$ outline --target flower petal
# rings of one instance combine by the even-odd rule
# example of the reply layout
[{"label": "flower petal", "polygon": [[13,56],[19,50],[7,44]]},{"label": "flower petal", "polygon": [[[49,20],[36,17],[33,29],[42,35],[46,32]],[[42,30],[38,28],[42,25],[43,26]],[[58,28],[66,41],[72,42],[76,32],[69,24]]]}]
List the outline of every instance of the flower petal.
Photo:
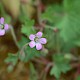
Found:
[{"label": "flower petal", "polygon": [[4,24],[4,19],[5,18],[1,17],[0,22],[0,24]]},{"label": "flower petal", "polygon": [[42,44],[46,44],[47,42],[46,38],[42,38],[38,41]]},{"label": "flower petal", "polygon": [[39,32],[35,35],[40,38],[40,36],[41,38],[43,33],[42,32]]},{"label": "flower petal", "polygon": [[31,48],[35,47],[35,42],[33,41],[32,40],[29,44],[29,45]]},{"label": "flower petal", "polygon": [[35,39],[35,35],[31,34],[29,37],[30,40],[34,40]]},{"label": "flower petal", "polygon": [[36,43],[36,48],[37,50],[41,50],[42,49],[42,45],[40,43]]},{"label": "flower petal", "polygon": [[5,30],[3,29],[4,30],[0,30],[0,36],[3,36],[5,34]]},{"label": "flower petal", "polygon": [[9,26],[8,24],[4,24],[4,29],[7,30],[8,30]]}]

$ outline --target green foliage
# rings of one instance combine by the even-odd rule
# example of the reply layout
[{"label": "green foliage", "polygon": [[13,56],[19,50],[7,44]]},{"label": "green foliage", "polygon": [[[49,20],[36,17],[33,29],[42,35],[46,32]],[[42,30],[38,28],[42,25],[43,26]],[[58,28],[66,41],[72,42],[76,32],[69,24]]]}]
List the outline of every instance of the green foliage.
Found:
[{"label": "green foliage", "polygon": [[36,57],[44,56],[44,54],[43,54],[39,51],[38,51],[34,48],[31,49],[28,45],[25,49],[25,53],[23,55],[25,55],[25,57],[21,57],[23,56],[21,55],[20,54],[20,59],[25,62],[27,62],[32,59]]},{"label": "green foliage", "polygon": [[[31,49],[29,46],[26,46],[26,47],[23,54],[21,54],[23,55],[19,54],[19,57],[22,61],[27,62],[32,59],[36,57],[44,56],[47,55],[42,52],[38,51],[34,48]],[[22,36],[21,42],[20,40],[19,44],[21,47],[22,48],[25,44],[29,42],[29,40],[27,38],[23,37]],[[21,56],[24,55],[23,57]]]},{"label": "green foliage", "polygon": [[80,80],[80,76],[79,75],[76,79],[76,80]]},{"label": "green foliage", "polygon": [[5,63],[9,64],[7,68],[8,72],[12,72],[14,68],[18,61],[18,54],[11,54],[11,53],[7,55],[9,56],[5,59]]},{"label": "green foliage", "polygon": [[22,25],[21,32],[26,35],[29,36],[31,34],[36,32],[34,28],[34,25],[35,21],[30,19],[25,13],[23,9],[24,8],[21,8],[21,12],[19,18],[22,23]]},{"label": "green foliage", "polygon": [[61,73],[65,73],[71,69],[70,65],[69,64],[69,60],[65,59],[64,55],[60,54],[56,54],[53,56],[54,64],[50,72],[51,75],[54,75],[58,80],[60,77]]},{"label": "green foliage", "polygon": [[34,27],[34,20],[27,19],[27,16],[26,18],[22,18],[24,19],[23,23],[24,23],[22,26],[22,30],[21,28],[22,33],[28,36],[33,33],[33,35],[36,31],[35,32],[33,25]]},{"label": "green foliage", "polygon": [[80,9],[79,11],[80,7],[79,3],[80,5],[80,0],[64,0],[64,10],[65,14],[63,19],[60,23],[59,25],[58,23],[58,27],[61,29],[61,33],[60,33],[62,38],[67,42],[70,42],[74,44],[80,45],[79,43],[80,39],[79,37],[80,35],[80,21],[79,23],[80,19]]},{"label": "green foliage", "polygon": [[18,43],[20,48],[22,48],[27,42],[28,44],[30,40],[26,37],[24,36],[23,35],[21,39]]},{"label": "green foliage", "polygon": [[[45,27],[43,31],[45,39],[46,38],[47,38],[47,42],[46,47],[48,48],[49,52],[53,53],[54,50],[54,53],[59,51],[57,50],[59,49],[61,50],[59,50],[60,54],[55,53],[57,54],[51,54],[48,58],[48,55],[47,58],[51,59],[53,55],[53,61],[52,61],[54,65],[52,67],[50,71],[50,75],[53,75],[57,78],[55,79],[59,79],[62,73],[66,73],[71,69],[70,62],[71,58],[72,60],[72,55],[68,54],[61,54],[64,53],[70,53],[71,48],[75,48],[75,45],[80,46],[80,21],[79,23],[80,19],[80,0],[63,0],[63,7],[62,4],[60,5],[57,4],[48,6],[47,7],[44,13],[43,12],[40,16],[41,21],[47,21],[47,24],[46,22]],[[44,52],[40,51],[38,51],[34,48],[30,48],[29,45],[26,46],[22,53],[20,51],[24,46],[24,45],[29,43],[30,42],[29,37],[30,34],[35,34],[36,32],[36,30],[34,28],[35,21],[30,19],[25,15],[27,14],[24,14],[24,11],[21,11],[19,18],[19,20],[22,24],[21,33],[25,35],[23,36],[22,36],[21,40],[18,42],[20,50],[15,54],[10,54],[7,56],[9,57],[5,59],[6,64],[7,63],[11,65],[8,66],[8,71],[10,72],[15,68],[13,67],[17,64],[18,60],[19,59],[24,62],[27,62],[34,59],[34,58],[38,58],[44,56],[45,58],[46,54]],[[37,70],[35,68],[33,63],[30,63],[30,80],[32,79],[34,80],[38,80],[37,75],[38,77]],[[0,14],[3,14],[0,16],[4,16],[6,22],[9,23],[11,22],[11,17],[5,13],[5,12],[1,3],[0,4],[0,9],[1,13]],[[54,26],[55,27],[59,29],[59,31],[58,33],[54,31],[53,30]],[[75,80],[80,80],[80,75],[79,77]],[[46,60],[45,62],[47,62]],[[43,66],[42,64],[41,66]]]},{"label": "green foliage", "polygon": [[51,5],[47,6],[46,10],[42,15],[41,13],[41,18],[42,20],[46,20],[50,22],[52,25],[53,26],[60,21],[63,16],[62,13],[63,15],[63,10],[62,6],[61,6],[57,4],[53,5]]},{"label": "green foliage", "polygon": [[57,79],[59,79],[61,72],[59,69],[60,68],[55,65],[54,68],[53,66],[50,72],[50,75],[54,75]]},{"label": "green foliage", "polygon": [[38,76],[35,68],[34,67],[34,66],[31,62],[30,64],[30,80],[38,80]]},{"label": "green foliage", "polygon": [[[44,35],[47,39],[48,43],[47,44],[47,49],[48,47],[51,51],[55,46],[55,33],[54,35],[53,30],[49,29],[45,29],[44,31]],[[53,36],[50,36],[51,35]]]},{"label": "green foliage", "polygon": [[12,53],[8,54],[8,58],[5,59],[5,62],[8,63],[12,63],[12,65],[16,65],[17,63],[18,58],[18,54],[10,54]]},{"label": "green foliage", "polygon": [[[62,49],[62,51],[66,51],[69,52],[71,48],[74,46],[72,44],[68,44],[64,42],[64,40],[61,38],[61,36],[60,36],[60,32],[55,32],[55,31],[53,31],[53,30],[55,27],[48,26],[49,28],[44,29],[44,35],[47,39],[48,42],[46,46],[47,46],[47,47],[49,50],[56,50],[57,45],[59,48]],[[50,28],[52,28],[52,30]],[[46,26],[47,27],[47,26]],[[57,27],[56,28],[57,28]],[[51,35],[51,36],[50,36]],[[64,47],[65,46],[65,47]]]}]

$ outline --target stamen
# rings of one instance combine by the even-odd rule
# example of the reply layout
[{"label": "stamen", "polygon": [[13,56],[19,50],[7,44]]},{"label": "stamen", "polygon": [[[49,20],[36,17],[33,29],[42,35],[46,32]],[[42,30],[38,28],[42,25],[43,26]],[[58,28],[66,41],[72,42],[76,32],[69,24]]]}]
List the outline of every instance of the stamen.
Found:
[{"label": "stamen", "polygon": [[37,42],[39,42],[39,38],[37,37],[35,37],[34,41]]}]

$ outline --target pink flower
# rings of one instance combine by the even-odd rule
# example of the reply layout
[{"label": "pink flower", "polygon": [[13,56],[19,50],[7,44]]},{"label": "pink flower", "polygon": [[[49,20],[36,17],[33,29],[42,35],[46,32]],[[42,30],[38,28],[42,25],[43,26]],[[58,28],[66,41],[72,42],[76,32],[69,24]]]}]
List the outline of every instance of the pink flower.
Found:
[{"label": "pink flower", "polygon": [[9,28],[8,24],[5,24],[4,22],[4,18],[2,16],[0,19],[0,36],[1,36],[5,35],[5,31],[8,30],[8,26]]},{"label": "pink flower", "polygon": [[31,41],[29,44],[30,47],[32,48],[36,46],[37,51],[38,50],[41,50],[42,48],[42,44],[46,44],[47,42],[46,38],[41,38],[43,33],[42,32],[38,32],[38,33],[34,35],[35,34],[31,34],[29,37],[29,38]]}]

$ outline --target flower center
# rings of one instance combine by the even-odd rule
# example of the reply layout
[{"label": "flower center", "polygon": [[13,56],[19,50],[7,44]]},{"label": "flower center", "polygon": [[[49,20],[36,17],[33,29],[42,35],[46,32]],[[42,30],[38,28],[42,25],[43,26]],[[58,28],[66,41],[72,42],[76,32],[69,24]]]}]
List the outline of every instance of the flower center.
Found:
[{"label": "flower center", "polygon": [[39,38],[37,37],[36,36],[34,40],[37,44],[39,42]]}]

